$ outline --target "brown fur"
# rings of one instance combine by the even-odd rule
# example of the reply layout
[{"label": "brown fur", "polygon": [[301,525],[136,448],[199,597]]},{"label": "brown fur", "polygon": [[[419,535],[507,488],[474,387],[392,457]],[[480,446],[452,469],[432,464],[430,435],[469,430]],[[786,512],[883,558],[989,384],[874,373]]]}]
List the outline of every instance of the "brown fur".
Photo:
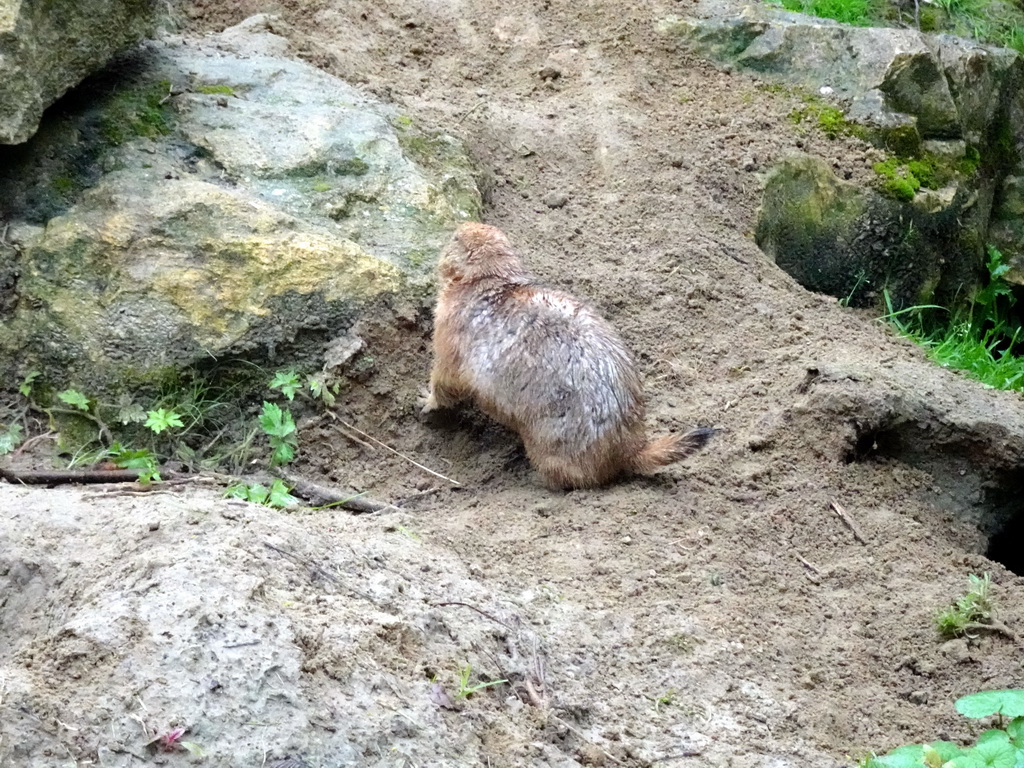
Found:
[{"label": "brown fur", "polygon": [[443,252],[438,268],[441,286],[435,315],[434,362],[424,414],[473,397],[482,411],[521,434],[529,458],[549,486],[566,488],[598,486],[626,473],[644,473],[686,457],[704,445],[714,430],[700,428],[681,435],[671,434],[649,441],[645,433],[643,392],[632,356],[612,327],[589,306],[567,293],[539,285],[522,265],[506,236],[498,228],[469,222],[460,226]]}]

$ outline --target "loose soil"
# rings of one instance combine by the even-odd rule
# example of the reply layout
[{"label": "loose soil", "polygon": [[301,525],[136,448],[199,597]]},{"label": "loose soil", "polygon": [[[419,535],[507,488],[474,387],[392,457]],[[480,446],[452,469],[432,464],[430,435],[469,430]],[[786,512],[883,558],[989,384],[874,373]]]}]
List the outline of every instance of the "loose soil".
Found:
[{"label": "loose soil", "polygon": [[[557,493],[542,488],[513,435],[470,410],[438,427],[419,422],[416,402],[429,370],[429,320],[406,307],[369,316],[360,330],[376,369],[347,389],[334,409],[342,419],[461,485],[450,483],[367,441],[350,440],[326,415],[303,427],[298,472],[401,505],[401,509],[358,517],[336,509],[285,513],[219,498],[216,489],[177,485],[133,496],[118,488],[43,490],[0,486],[0,764],[13,766],[191,764],[222,766],[836,766],[916,740],[971,740],[978,728],[953,712],[954,698],[977,690],[1024,686],[1019,644],[991,632],[946,643],[936,635],[931,615],[966,590],[968,573],[992,572],[1000,620],[1024,633],[1024,579],[985,556],[990,538],[1018,507],[1023,412],[1019,395],[989,391],[937,366],[874,319],[800,287],[763,256],[751,239],[764,171],[792,150],[819,154],[847,178],[866,177],[874,152],[851,138],[832,141],[787,117],[801,99],[697,59],[654,31],[658,17],[697,10],[687,2],[346,0],[220,3],[210,0],[180,4],[174,11],[187,32],[202,35],[269,9],[297,55],[398,105],[416,123],[463,137],[489,183],[487,221],[504,229],[539,276],[593,301],[635,350],[647,385],[652,432],[711,424],[723,430],[704,452],[681,465],[604,489]],[[178,726],[202,754],[146,742]],[[471,683],[508,680],[460,698],[459,670],[469,664]]]}]

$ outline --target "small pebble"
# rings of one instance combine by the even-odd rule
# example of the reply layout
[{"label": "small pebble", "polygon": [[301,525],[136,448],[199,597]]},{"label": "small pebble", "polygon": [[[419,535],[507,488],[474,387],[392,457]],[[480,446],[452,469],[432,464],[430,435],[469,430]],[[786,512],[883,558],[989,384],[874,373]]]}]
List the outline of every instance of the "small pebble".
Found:
[{"label": "small pebble", "polygon": [[567,203],[569,198],[564,192],[556,191],[551,191],[544,196],[542,200],[544,204],[553,209],[558,209],[564,207]]}]

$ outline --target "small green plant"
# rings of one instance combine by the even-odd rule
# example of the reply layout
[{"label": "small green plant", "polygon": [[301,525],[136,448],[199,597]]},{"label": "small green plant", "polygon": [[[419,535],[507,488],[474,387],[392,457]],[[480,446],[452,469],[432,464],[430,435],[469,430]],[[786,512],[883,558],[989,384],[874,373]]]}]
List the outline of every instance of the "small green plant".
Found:
[{"label": "small green plant", "polygon": [[[973,746],[961,747],[951,742],[943,741],[902,746],[882,756],[872,755],[859,762],[859,768],[1012,768],[1024,764],[1024,690],[1010,689],[979,692],[958,699],[955,704],[957,711],[964,716],[976,719],[998,715],[998,727],[987,730],[980,734]],[[1004,718],[1013,718],[1005,723]]]},{"label": "small green plant", "polygon": [[333,406],[340,388],[340,382],[335,380],[326,373],[305,376],[304,380],[293,368],[277,372],[269,385],[271,389],[281,391],[289,401],[293,401],[297,394],[308,391],[312,398],[320,401],[328,407]]},{"label": "small green plant", "polygon": [[676,699],[676,693],[675,689],[669,689],[666,693],[661,696],[653,699],[655,712],[659,712],[662,707],[674,704]]},{"label": "small green plant", "polygon": [[969,575],[969,590],[951,605],[936,612],[934,622],[939,634],[947,638],[959,637],[978,627],[987,623],[993,618],[993,604],[989,592],[991,584],[990,574],[986,572],[981,576]]},{"label": "small green plant", "polygon": [[882,318],[892,324],[900,334],[927,348],[929,357],[944,367],[960,369],[989,387],[1019,391],[1024,390],[1024,359],[1015,353],[1018,343],[1024,335],[1020,322],[1010,313],[1016,302],[1014,290],[1004,277],[1009,268],[999,250],[989,245],[987,262],[988,280],[967,306],[941,322],[936,319],[935,312],[949,313],[945,308],[932,305],[916,306],[894,311],[888,291],[882,291],[888,312]]},{"label": "small green plant", "polygon": [[149,428],[155,433],[158,434],[170,428],[180,428],[184,426],[179,414],[172,410],[168,410],[163,408],[149,411],[144,425]]},{"label": "small green plant", "polygon": [[271,466],[286,464],[293,460],[298,446],[295,423],[290,412],[281,408],[275,404],[264,401],[259,421],[262,429],[269,437],[272,453],[270,462]]},{"label": "small green plant", "polygon": [[296,393],[302,389],[302,384],[297,373],[292,369],[287,370],[278,371],[270,383],[270,388],[281,391],[289,401],[293,400]]},{"label": "small green plant", "polygon": [[230,486],[224,491],[224,496],[230,498],[236,498],[276,508],[285,508],[293,506],[300,502],[290,494],[290,488],[280,479],[275,479],[269,488],[259,483],[248,484],[240,483]]},{"label": "small green plant", "polygon": [[140,470],[137,480],[141,485],[147,485],[153,482],[161,482],[161,477],[158,471],[158,464],[157,457],[150,451],[146,449],[129,449],[124,447],[119,443],[115,442],[107,451],[108,458],[119,468]]},{"label": "small green plant", "polygon": [[58,393],[58,399],[65,403],[70,405],[82,411],[88,411],[90,406],[90,400],[83,394],[77,390],[73,389],[68,389]]},{"label": "small green plant", "polygon": [[456,694],[457,698],[466,698],[486,688],[507,683],[508,679],[503,679],[483,682],[474,684],[471,683],[472,673],[471,664],[467,664],[459,668],[459,685]]},{"label": "small green plant", "polygon": [[20,444],[23,438],[23,428],[18,424],[10,424],[0,429],[0,456],[13,452]]}]

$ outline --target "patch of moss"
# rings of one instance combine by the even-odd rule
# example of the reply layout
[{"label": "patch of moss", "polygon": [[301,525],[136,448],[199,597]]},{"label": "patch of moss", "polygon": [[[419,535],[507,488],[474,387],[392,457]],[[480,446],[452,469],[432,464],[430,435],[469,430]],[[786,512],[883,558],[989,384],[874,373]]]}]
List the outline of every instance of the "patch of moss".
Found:
[{"label": "patch of moss", "polygon": [[337,173],[342,176],[364,176],[369,170],[369,165],[359,157],[354,156],[343,161],[337,166]]},{"label": "patch of moss", "polygon": [[51,183],[53,190],[60,195],[67,195],[73,192],[76,185],[74,180],[67,176],[58,176],[51,180]]},{"label": "patch of moss", "polygon": [[920,152],[921,138],[917,128],[912,124],[908,123],[901,125],[879,130],[880,138],[880,144],[889,152],[900,157],[914,157]]},{"label": "patch of moss", "polygon": [[210,95],[221,95],[234,96],[236,93],[233,87],[220,84],[222,85],[200,85],[195,89],[198,93]]},{"label": "patch of moss", "polygon": [[897,200],[910,201],[921,187],[921,181],[897,157],[891,157],[886,160],[872,165],[873,169],[881,178],[881,189],[884,194]]},{"label": "patch of moss", "polygon": [[138,88],[125,90],[113,95],[104,110],[100,127],[102,136],[109,144],[118,146],[135,137],[157,138],[167,134],[171,131],[172,113],[167,99],[170,89],[170,82],[166,80]]},{"label": "patch of moss", "polygon": [[863,127],[847,120],[844,113],[841,109],[827,104],[817,96],[810,94],[803,95],[804,106],[791,111],[788,116],[791,121],[798,125],[806,121],[812,123],[828,137],[833,140],[841,136],[854,136],[862,138],[866,135]]}]

